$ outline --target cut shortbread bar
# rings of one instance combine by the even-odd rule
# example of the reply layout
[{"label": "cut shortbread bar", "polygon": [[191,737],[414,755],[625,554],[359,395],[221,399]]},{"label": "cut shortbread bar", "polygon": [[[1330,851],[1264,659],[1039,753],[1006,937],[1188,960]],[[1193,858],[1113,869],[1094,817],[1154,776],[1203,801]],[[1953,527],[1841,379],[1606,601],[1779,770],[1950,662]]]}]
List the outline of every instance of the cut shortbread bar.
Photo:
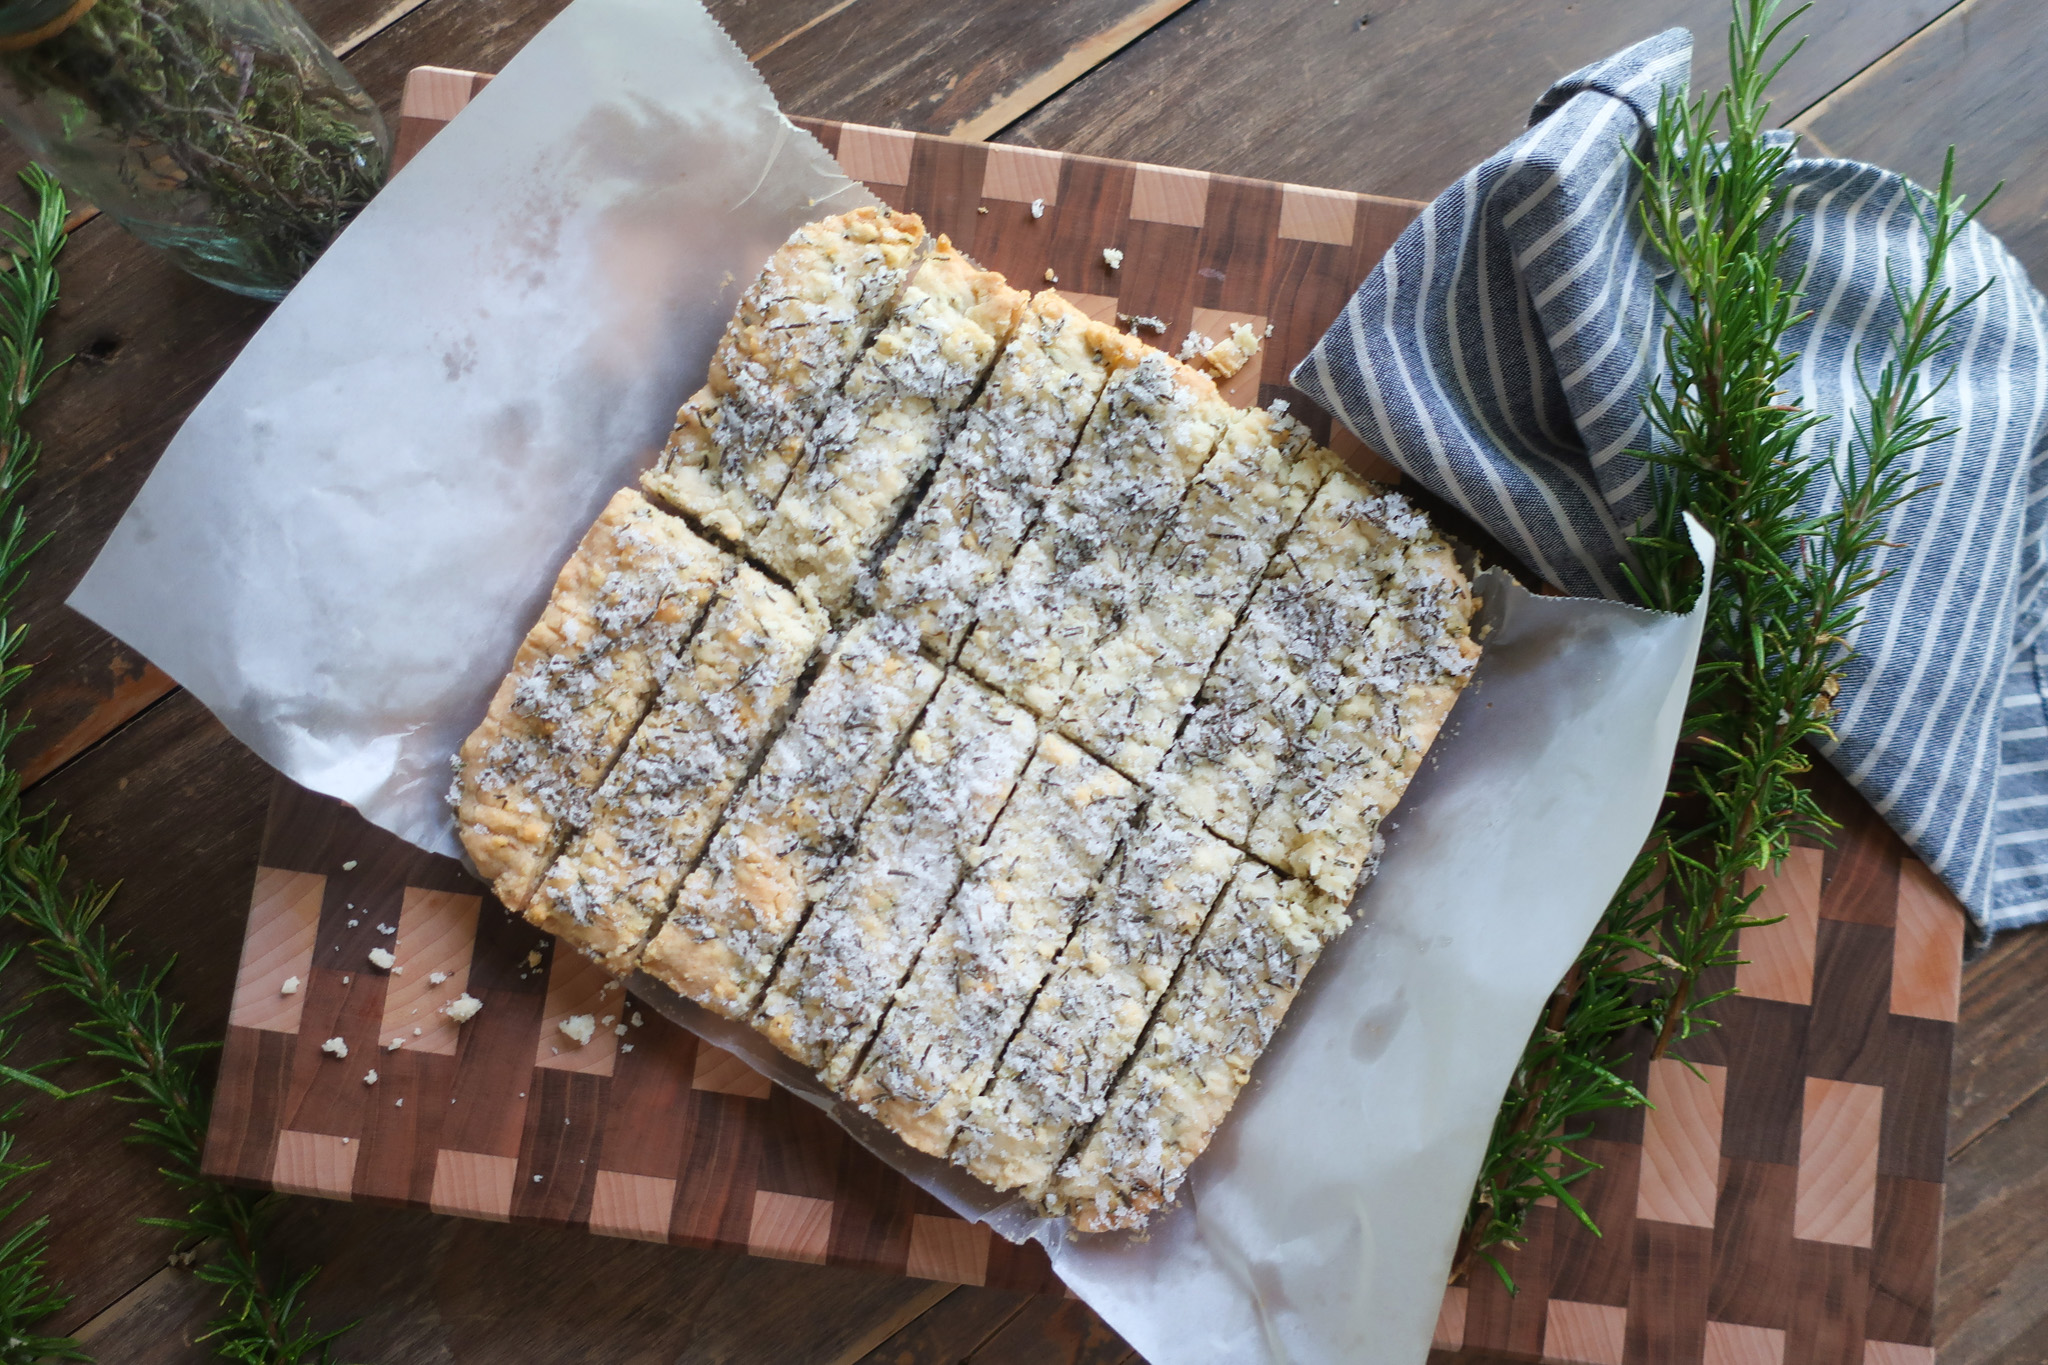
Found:
[{"label": "cut shortbread bar", "polygon": [[890,321],[874,338],[810,439],[806,454],[751,548],[792,582],[807,580],[829,611],[846,607],[858,578],[895,524],[913,489],[937,461],[965,408],[1008,340],[1027,297],[993,272],[978,270],[941,237],[901,298]]},{"label": "cut shortbread bar", "polygon": [[876,329],[883,324],[930,245],[917,217],[866,207],[805,225],[780,247],[745,293],[713,356],[708,384],[683,406],[658,465],[641,479],[647,491],[740,542],[763,523],[802,453],[805,442]]},{"label": "cut shortbread bar", "polygon": [[1304,673],[1320,704],[1309,726],[1294,735],[1278,784],[1250,832],[1250,852],[1346,901],[1377,861],[1380,822],[1401,796],[1476,663],[1480,647],[1469,637],[1473,601],[1453,553],[1407,499],[1341,474],[1325,484],[1260,589],[1252,609],[1309,650],[1316,663]]},{"label": "cut shortbread bar", "polygon": [[1157,769],[1214,661],[1281,540],[1293,526],[1322,480],[1338,467],[1334,456],[1312,444],[1306,428],[1290,417],[1261,410],[1241,414],[1223,437],[1159,541],[1142,575],[1140,607],[1091,659],[1060,716],[1061,727],[1135,779],[1146,779]]},{"label": "cut shortbread bar", "polygon": [[1099,642],[1134,610],[1137,576],[1170,517],[1236,411],[1218,396],[1211,379],[1154,351],[1112,378],[1034,533],[1016,555],[1000,583],[983,595],[977,621],[959,657],[981,679],[1046,716],[1055,716]]},{"label": "cut shortbread bar", "polygon": [[1066,1215],[1080,1230],[1093,1232],[1141,1226],[1151,1211],[1172,1200],[1190,1164],[1207,1146],[1325,945],[1350,923],[1341,904],[1302,882],[1282,879],[1261,865],[1242,865],[1171,987],[1096,1125],[1065,1162],[1042,1197],[1046,1212]]},{"label": "cut shortbread bar", "polygon": [[665,913],[671,894],[694,862],[751,761],[770,739],[826,626],[823,617],[754,569],[742,567],[720,592],[658,700],[593,800],[590,824],[552,865],[526,910],[526,917],[619,973],[631,970],[644,938]]},{"label": "cut shortbread bar", "polygon": [[[1399,793],[1477,658],[1469,631],[1472,598],[1450,550],[1406,499],[1342,472],[1327,480],[1272,563],[1209,677],[1162,770],[1162,784],[1186,811],[1255,854],[1346,898],[1373,863],[1378,816]],[[1287,821],[1311,817],[1309,828],[1296,831]]]},{"label": "cut shortbread bar", "polygon": [[643,954],[640,967],[682,995],[726,1017],[741,1017],[752,1007],[779,955],[847,849],[901,742],[942,681],[944,669],[916,655],[916,637],[905,625],[868,620],[848,631],[731,809],[698,866],[686,878],[672,911]]},{"label": "cut shortbread bar", "polygon": [[523,642],[481,725],[464,741],[451,794],[461,838],[478,871],[507,907],[522,910],[564,837],[588,822],[590,799],[648,710],[717,586],[735,563],[630,489],[616,493],[559,573],[546,608]]},{"label": "cut shortbread bar", "polygon": [[835,1089],[844,1083],[900,984],[1032,755],[1039,733],[1028,713],[954,672],[934,697],[859,829],[857,847],[842,864],[788,951],[755,1017],[755,1026],[781,1050],[819,1072]]},{"label": "cut shortbread bar", "polygon": [[1041,511],[1046,496],[1073,451],[1113,369],[1137,363],[1138,343],[1087,317],[1052,290],[1035,296],[958,436],[951,443],[928,492],[875,577],[874,607],[913,622],[927,648],[949,659],[957,651],[982,593],[999,579]]},{"label": "cut shortbread bar", "polygon": [[1071,932],[1096,879],[1109,863],[1134,814],[1138,792],[1128,781],[1055,735],[1047,735],[976,860],[882,1022],[873,1044],[846,1093],[919,1150],[943,1157],[970,1102],[987,1081],[1008,1038]]},{"label": "cut shortbread bar", "polygon": [[1178,966],[1240,860],[1239,854],[1162,801],[1154,803],[1123,849],[1117,867],[1099,888],[1005,1053],[988,1090],[974,1100],[953,1147],[952,1159],[998,1190],[1041,1185],[1048,1180],[1076,1137],[1101,1113],[1118,1071],[1134,1047]]}]

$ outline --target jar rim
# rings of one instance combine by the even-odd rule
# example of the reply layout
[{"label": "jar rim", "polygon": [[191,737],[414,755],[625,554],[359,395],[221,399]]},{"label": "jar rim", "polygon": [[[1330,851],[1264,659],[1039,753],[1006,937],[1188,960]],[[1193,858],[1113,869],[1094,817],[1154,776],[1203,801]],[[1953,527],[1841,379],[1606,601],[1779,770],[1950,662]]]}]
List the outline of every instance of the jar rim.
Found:
[{"label": "jar rim", "polygon": [[0,51],[18,50],[46,40],[67,28],[92,7],[96,0],[0,0]]}]

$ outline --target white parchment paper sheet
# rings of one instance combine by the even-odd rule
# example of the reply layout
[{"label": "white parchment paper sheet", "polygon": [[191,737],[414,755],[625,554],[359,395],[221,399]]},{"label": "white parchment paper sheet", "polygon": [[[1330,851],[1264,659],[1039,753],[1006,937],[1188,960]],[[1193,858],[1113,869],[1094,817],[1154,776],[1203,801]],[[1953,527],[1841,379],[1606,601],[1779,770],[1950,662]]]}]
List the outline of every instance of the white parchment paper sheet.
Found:
[{"label": "white parchment paper sheet", "polygon": [[1193,1167],[1176,1208],[1154,1219],[1147,1237],[1067,1237],[1064,1223],[1039,1220],[948,1164],[913,1152],[747,1028],[695,1007],[644,975],[633,981],[634,994],[835,1116],[854,1137],[962,1216],[986,1222],[1011,1240],[1040,1239],[1064,1281],[1155,1365],[1416,1365],[1426,1359],[1456,1240],[1497,1109],[1530,1028],[1645,839],[1663,791],[1703,625],[1704,603],[1688,617],[1658,615],[1615,603],[1534,596],[1498,572],[1481,576],[1486,654],[1390,826],[1383,862],[1355,908],[1359,919],[1318,964],[1213,1145]]},{"label": "white parchment paper sheet", "polygon": [[[872,199],[781,117],[765,85],[691,0],[574,0],[369,208],[276,312],[187,422],[70,602],[165,669],[272,764],[424,848],[457,853],[443,799],[449,755],[478,719],[566,553],[599,507],[651,459],[746,282],[795,224]],[[1536,598],[1496,577],[1484,583],[1492,632],[1479,673],[1392,827],[1388,851],[1354,929],[1328,953],[1230,1120],[1150,1239],[1070,1241],[948,1166],[913,1154],[858,1114],[840,1115],[857,1137],[962,1213],[1046,1242],[1063,1277],[1156,1365],[1260,1361],[1422,1361],[1460,1218],[1492,1116],[1528,1028],[1648,829],[1668,764],[1700,624],[1606,604]],[[837,1104],[753,1035],[691,1010],[642,979],[648,997],[830,1109]]]},{"label": "white parchment paper sheet", "polygon": [[182,428],[69,603],[142,652],[212,709],[238,738],[303,785],[347,800],[377,824],[436,852],[460,854],[445,802],[450,755],[477,721],[569,551],[609,496],[651,462],[682,400],[699,384],[739,291],[798,224],[875,200],[780,113],[765,83],[693,0],[576,0],[389,184],[274,313]]}]

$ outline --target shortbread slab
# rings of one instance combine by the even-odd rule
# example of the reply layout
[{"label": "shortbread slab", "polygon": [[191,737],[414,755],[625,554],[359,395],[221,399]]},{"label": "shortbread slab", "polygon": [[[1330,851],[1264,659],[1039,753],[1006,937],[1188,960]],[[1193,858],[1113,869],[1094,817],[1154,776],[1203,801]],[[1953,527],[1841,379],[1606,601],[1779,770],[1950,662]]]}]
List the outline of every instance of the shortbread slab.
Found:
[{"label": "shortbread slab", "polygon": [[527,918],[621,975],[633,968],[643,940],[666,912],[671,895],[694,862],[749,765],[778,727],[801,675],[827,625],[822,615],[752,568],[742,567],[714,600],[680,665],[592,802],[592,821],[555,862],[525,911]]},{"label": "shortbread slab", "polygon": [[989,1078],[1009,1037],[1069,936],[1096,880],[1113,856],[1135,813],[1137,788],[1056,735],[1046,735],[1004,812],[888,1011],[865,1060],[845,1093],[920,1151],[944,1157],[971,1101]]},{"label": "shortbread slab", "polygon": [[949,446],[928,492],[875,576],[874,609],[911,621],[929,651],[949,659],[957,652],[982,594],[999,579],[1040,514],[1044,499],[1070,457],[1112,371],[1137,362],[1139,344],[1083,314],[1050,289],[1034,297],[961,430]]},{"label": "shortbread slab", "polygon": [[[1462,687],[1478,651],[1468,632],[1473,599],[1449,549],[1405,499],[1344,472],[1328,478],[1274,560],[1208,678],[1161,771],[1162,784],[1185,810],[1222,836],[1293,873],[1317,877],[1330,892],[1346,897],[1371,865],[1376,827],[1342,829],[1343,810],[1362,812],[1389,781],[1404,787],[1405,741],[1400,752],[1358,742],[1375,724],[1371,692],[1394,678],[1384,653],[1394,647],[1414,656],[1400,666],[1426,685]],[[1289,810],[1326,809],[1297,847],[1279,831],[1286,814],[1267,816],[1278,800]],[[1313,750],[1319,783],[1335,783],[1319,793],[1295,774]],[[1449,702],[1431,693],[1436,722],[1425,722],[1430,736]],[[1392,717],[1380,718],[1415,740],[1422,733]],[[1268,833],[1255,843],[1253,827],[1264,819]]]},{"label": "shortbread slab", "polygon": [[644,489],[740,543],[763,524],[803,451],[803,445],[872,336],[883,325],[930,245],[917,217],[864,207],[802,226],[774,255],[744,295],[716,350],[707,385],[684,404],[658,465],[642,477]]},{"label": "shortbread slab", "polygon": [[886,324],[858,359],[842,391],[811,435],[805,455],[752,547],[762,560],[792,582],[808,582],[822,604],[835,614],[847,606],[858,578],[896,524],[914,488],[931,469],[1011,334],[1028,297],[997,274],[974,267],[941,236]]},{"label": "shortbread slab", "polygon": [[508,908],[522,910],[565,837],[588,823],[590,799],[650,707],[719,584],[736,567],[733,561],[630,489],[614,496],[560,571],[543,615],[526,636],[482,723],[461,747],[451,796],[462,841],[479,873]]},{"label": "shortbread slab", "polygon": [[755,1027],[783,1051],[816,1071],[835,1089],[843,1085],[958,885],[1034,752],[1039,730],[1029,714],[954,671],[939,689],[860,826],[855,849],[842,863],[789,948],[754,1018]]},{"label": "shortbread slab", "polygon": [[1341,904],[1299,881],[1283,879],[1259,864],[1242,864],[1165,998],[1100,1118],[1042,1196],[1045,1212],[1066,1216],[1081,1231],[1098,1232],[1141,1226],[1150,1213],[1173,1199],[1191,1163],[1200,1155],[1227,1114],[1323,948],[1350,923]]},{"label": "shortbread slab", "polygon": [[1001,582],[983,596],[976,622],[960,655],[961,662],[983,680],[1046,717],[1054,717],[1100,641],[1135,611],[1138,574],[1192,481],[1237,413],[1218,396],[1211,379],[1156,351],[1112,378],[1035,530],[1015,556]]},{"label": "shortbread slab", "polygon": [[1127,842],[1112,873],[1104,880],[1008,1047],[987,1091],[974,1099],[955,1141],[951,1158],[997,1190],[1044,1185],[1079,1134],[1102,1112],[1112,1084],[1242,856],[1162,801],[1154,803]]},{"label": "shortbread slab", "polygon": [[672,911],[641,957],[641,967],[686,997],[728,1018],[742,1018],[759,997],[777,958],[846,852],[902,741],[943,679],[944,669],[916,655],[916,637],[905,625],[872,619],[852,628],[830,657],[719,828],[699,864],[686,878]]},{"label": "shortbread slab", "polygon": [[1469,634],[1473,600],[1451,549],[1407,499],[1344,475],[1326,483],[1261,588],[1252,610],[1310,649],[1318,664],[1304,673],[1320,704],[1310,724],[1293,735],[1280,778],[1250,833],[1249,850],[1255,855],[1346,901],[1377,864],[1380,823],[1401,797],[1476,664],[1480,650]]},{"label": "shortbread slab", "polygon": [[1145,780],[1158,768],[1194,698],[1283,537],[1291,530],[1323,479],[1339,467],[1335,456],[1313,444],[1306,428],[1277,409],[1242,413],[1225,433],[1159,541],[1141,577],[1141,605],[1092,657],[1060,715],[1061,728],[1134,779]]}]

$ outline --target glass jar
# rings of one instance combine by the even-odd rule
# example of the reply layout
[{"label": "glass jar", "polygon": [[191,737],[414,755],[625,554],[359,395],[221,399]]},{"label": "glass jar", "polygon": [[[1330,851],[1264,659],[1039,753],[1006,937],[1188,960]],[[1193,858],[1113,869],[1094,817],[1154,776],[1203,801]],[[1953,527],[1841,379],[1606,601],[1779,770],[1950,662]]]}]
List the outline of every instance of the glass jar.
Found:
[{"label": "glass jar", "polygon": [[0,120],[75,196],[84,198],[194,275],[239,293],[270,299],[282,297],[382,183],[388,164],[390,136],[376,106],[287,0],[0,0]]}]

